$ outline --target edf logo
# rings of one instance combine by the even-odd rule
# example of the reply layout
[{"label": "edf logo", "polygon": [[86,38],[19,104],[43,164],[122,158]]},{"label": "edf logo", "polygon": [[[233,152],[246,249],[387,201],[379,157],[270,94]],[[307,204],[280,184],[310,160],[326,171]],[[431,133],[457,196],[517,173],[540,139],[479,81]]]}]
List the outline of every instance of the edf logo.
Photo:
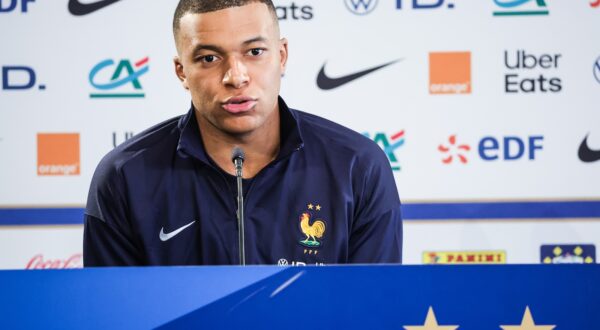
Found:
[{"label": "edf logo", "polygon": [[518,137],[511,136],[505,137],[500,141],[493,137],[488,136],[481,139],[478,148],[480,157],[486,161],[492,161],[500,159],[508,161],[521,159],[527,153],[526,157],[530,160],[535,160],[536,156],[536,151],[543,150],[542,141],[543,143],[543,136],[531,136],[526,139],[522,139]]},{"label": "edf logo", "polygon": [[6,13],[14,11],[15,9],[19,10],[24,13],[28,12],[28,6],[30,2],[35,2],[35,0],[22,0],[20,1],[21,3],[19,7],[19,0],[0,0],[0,13]]},{"label": "edf logo", "polygon": [[[446,2],[445,0],[396,0],[396,9],[404,9],[403,4],[410,1],[412,4],[412,9],[434,9],[442,7]],[[447,8],[451,9],[455,8],[453,3],[447,3]]]},{"label": "edf logo", "polygon": [[[479,140],[477,151],[479,156],[483,161],[514,161],[522,159],[528,159],[531,161],[535,160],[539,152],[543,150],[543,146],[544,136],[531,136],[524,138],[513,136],[508,136],[500,138],[489,136],[485,136]],[[471,145],[466,143],[455,134],[449,137],[446,142],[439,145],[437,149],[442,155],[442,163],[447,165],[452,163],[465,164],[469,164],[469,153],[471,150]]]},{"label": "edf logo", "polygon": [[[36,82],[36,75],[35,71],[31,68],[26,66],[2,66],[1,70],[2,72],[2,90],[27,90],[35,87]],[[46,86],[42,84],[38,85],[38,90],[45,90]]]}]

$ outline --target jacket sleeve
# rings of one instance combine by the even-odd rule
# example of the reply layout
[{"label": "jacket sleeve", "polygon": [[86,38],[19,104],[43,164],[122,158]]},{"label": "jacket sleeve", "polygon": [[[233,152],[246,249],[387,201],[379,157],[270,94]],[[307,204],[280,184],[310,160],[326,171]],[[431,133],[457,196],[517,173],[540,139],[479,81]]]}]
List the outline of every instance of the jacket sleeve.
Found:
[{"label": "jacket sleeve", "polygon": [[359,161],[354,181],[355,191],[355,210],[354,219],[352,223],[349,244],[349,263],[402,263],[402,252],[403,232],[400,201],[395,181],[388,159],[381,149],[375,145],[376,150],[371,150],[365,160]]},{"label": "jacket sleeve", "polygon": [[141,250],[135,241],[128,216],[128,209],[125,188],[116,166],[105,157],[100,163],[92,179],[84,217],[84,230],[83,251],[84,267],[105,266],[129,266],[142,265],[143,261]]},{"label": "jacket sleeve", "polygon": [[86,214],[84,227],[84,244],[83,249],[84,267],[113,266],[130,266],[143,265],[140,261],[139,254],[135,246],[127,236],[121,231],[112,227],[104,221],[93,216]]}]

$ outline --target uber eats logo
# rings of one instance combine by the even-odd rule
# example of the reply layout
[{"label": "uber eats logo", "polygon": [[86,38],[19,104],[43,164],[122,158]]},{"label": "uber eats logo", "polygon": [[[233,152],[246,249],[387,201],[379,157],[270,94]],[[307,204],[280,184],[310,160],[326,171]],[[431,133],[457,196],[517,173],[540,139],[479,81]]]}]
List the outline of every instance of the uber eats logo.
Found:
[{"label": "uber eats logo", "polygon": [[504,79],[505,93],[523,93],[527,94],[540,93],[557,93],[562,91],[562,80],[558,75],[558,71],[562,55],[558,53],[548,53],[538,54],[530,53],[525,50],[507,51],[504,52],[504,64],[507,70]]},{"label": "uber eats logo", "polygon": [[299,5],[293,1],[288,5],[276,5],[276,11],[278,19],[283,21],[288,20],[312,20],[314,16],[313,11],[313,7],[306,5]]}]

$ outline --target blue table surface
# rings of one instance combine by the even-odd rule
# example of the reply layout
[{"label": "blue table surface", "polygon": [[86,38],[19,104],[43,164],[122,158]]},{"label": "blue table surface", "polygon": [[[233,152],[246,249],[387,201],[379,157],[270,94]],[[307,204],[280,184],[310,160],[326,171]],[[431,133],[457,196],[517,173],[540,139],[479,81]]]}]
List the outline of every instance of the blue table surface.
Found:
[{"label": "blue table surface", "polygon": [[70,270],[0,271],[0,314],[3,328],[88,329],[213,328],[223,329],[234,328],[267,329],[271,328],[306,329],[402,329],[406,326],[423,326],[430,308],[440,326],[456,326],[462,330],[500,329],[506,325],[520,325],[527,309],[536,325],[553,325],[557,329],[600,329],[600,265],[411,266],[380,265],[373,266],[278,267],[270,266],[137,267],[133,268],[101,268]]}]

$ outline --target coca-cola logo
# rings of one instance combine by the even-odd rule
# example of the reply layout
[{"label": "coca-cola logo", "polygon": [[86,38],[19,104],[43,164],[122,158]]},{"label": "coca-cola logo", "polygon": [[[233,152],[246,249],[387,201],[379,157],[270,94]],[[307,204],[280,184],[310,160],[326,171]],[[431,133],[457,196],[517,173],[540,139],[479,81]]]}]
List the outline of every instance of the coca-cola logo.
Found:
[{"label": "coca-cola logo", "polygon": [[68,258],[64,259],[44,259],[44,256],[42,254],[38,254],[31,258],[24,269],[57,269],[78,268],[82,268],[83,266],[82,254],[78,253],[73,255]]}]

